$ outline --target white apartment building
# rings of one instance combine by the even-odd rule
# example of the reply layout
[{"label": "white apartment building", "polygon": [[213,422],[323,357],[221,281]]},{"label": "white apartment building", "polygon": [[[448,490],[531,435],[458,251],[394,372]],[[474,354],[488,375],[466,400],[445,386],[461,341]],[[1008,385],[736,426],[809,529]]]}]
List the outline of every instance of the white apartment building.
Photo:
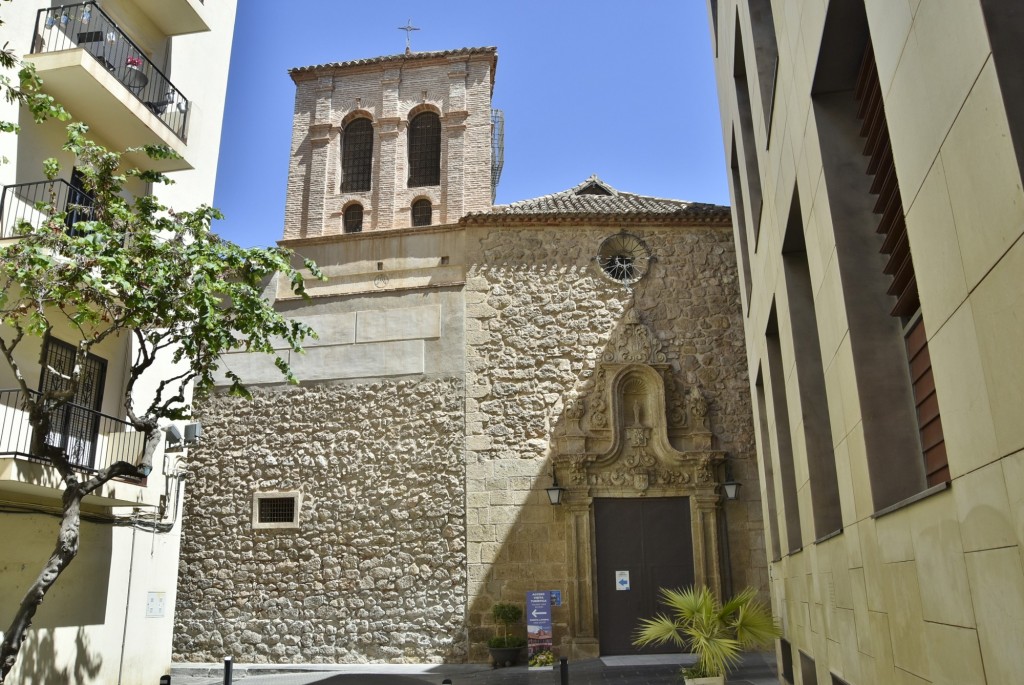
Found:
[{"label": "white apartment building", "polygon": [[[152,192],[168,207],[190,209],[213,199],[236,5],[235,0],[112,0],[61,5],[37,0],[18,0],[3,6],[3,38],[20,58],[35,65],[46,92],[89,128],[90,137],[114,151],[149,144],[165,145],[180,153],[180,159],[158,161],[126,156],[125,162],[170,173],[176,184],[154,188],[132,178],[125,191],[137,195]],[[157,452],[152,473],[146,480],[113,480],[83,502],[80,552],[42,603],[9,682],[18,683],[155,683],[169,671],[184,482],[182,442]],[[22,596],[53,549],[59,522],[62,484],[56,470],[31,455],[31,432],[9,369],[0,370],[0,524],[5,544],[0,560],[0,631],[7,628]],[[0,104],[0,120],[20,122],[20,134],[0,136],[0,152],[9,162],[0,166],[0,239],[9,239],[18,221],[41,221],[36,203],[54,197],[62,210],[68,203],[87,205],[71,155],[60,149],[65,139],[64,124],[53,120],[37,126],[27,113],[6,102]],[[50,437],[66,441],[78,468],[85,474],[120,459],[132,460],[142,448],[142,436],[125,423],[121,399],[132,349],[129,339],[111,340],[89,357],[79,392]],[[42,389],[52,376],[65,372],[76,340],[69,331],[58,331],[23,353],[30,385]],[[41,163],[52,156],[62,164],[59,179],[47,182]]]}]

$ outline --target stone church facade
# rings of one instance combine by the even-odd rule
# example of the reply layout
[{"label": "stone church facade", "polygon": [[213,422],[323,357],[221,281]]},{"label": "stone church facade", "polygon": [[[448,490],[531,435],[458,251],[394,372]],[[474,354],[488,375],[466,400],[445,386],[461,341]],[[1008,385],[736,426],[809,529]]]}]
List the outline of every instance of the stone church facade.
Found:
[{"label": "stone church facade", "polygon": [[[191,497],[185,509],[175,649],[178,659],[270,662],[485,661],[494,601],[522,602],[528,590],[560,590],[563,604],[552,608],[555,647],[571,659],[626,652],[637,616],[651,614],[657,586],[704,583],[720,591],[768,585],[737,273],[728,208],[623,193],[594,176],[560,193],[506,205],[491,205],[496,177],[491,98],[498,55],[491,47],[360,60],[292,70],[297,89],[284,244],[317,261],[328,280],[309,284],[310,300],[287,299],[273,282],[266,289],[280,310],[315,327],[320,337],[290,361],[300,386],[284,385],[268,360],[238,352],[225,365],[254,386],[252,401],[216,394],[201,407],[205,444],[193,454]],[[726,501],[720,484],[727,479],[742,482],[739,499]],[[553,479],[564,489],[560,506],[548,503]],[[613,589],[622,572],[633,581],[628,592]]]}]

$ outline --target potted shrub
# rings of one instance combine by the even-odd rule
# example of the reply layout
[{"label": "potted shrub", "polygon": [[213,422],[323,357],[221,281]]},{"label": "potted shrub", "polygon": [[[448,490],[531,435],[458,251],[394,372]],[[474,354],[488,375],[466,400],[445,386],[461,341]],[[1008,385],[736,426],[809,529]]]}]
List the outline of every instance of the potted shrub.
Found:
[{"label": "potted shrub", "polygon": [[509,626],[519,621],[522,616],[522,609],[514,604],[498,602],[492,606],[492,616],[496,624],[502,626],[502,635],[492,637],[488,643],[490,654],[494,667],[515,665],[523,648],[526,644],[525,638],[508,635]]},{"label": "potted shrub", "polygon": [[724,604],[706,587],[685,589],[660,589],[661,601],[669,610],[669,614],[659,614],[652,618],[642,619],[635,634],[634,645],[641,646],[671,643],[682,649],[688,649],[698,656],[698,662],[692,667],[683,669],[683,676],[688,685],[724,685],[726,673],[738,663],[741,651],[748,648],[765,646],[781,634],[768,609],[756,599],[756,590],[748,587]]}]

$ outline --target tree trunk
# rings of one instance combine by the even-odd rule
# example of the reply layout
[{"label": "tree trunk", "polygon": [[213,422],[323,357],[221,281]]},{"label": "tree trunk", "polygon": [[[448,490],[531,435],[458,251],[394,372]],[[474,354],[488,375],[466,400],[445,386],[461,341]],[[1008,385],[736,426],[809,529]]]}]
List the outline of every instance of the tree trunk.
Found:
[{"label": "tree trunk", "polygon": [[0,645],[0,685],[4,683],[15,663],[39,605],[60,574],[64,571],[77,554],[79,547],[80,525],[80,506],[84,493],[77,482],[70,482],[63,494],[63,517],[61,521],[58,538],[54,551],[38,577],[26,593],[17,612]]}]

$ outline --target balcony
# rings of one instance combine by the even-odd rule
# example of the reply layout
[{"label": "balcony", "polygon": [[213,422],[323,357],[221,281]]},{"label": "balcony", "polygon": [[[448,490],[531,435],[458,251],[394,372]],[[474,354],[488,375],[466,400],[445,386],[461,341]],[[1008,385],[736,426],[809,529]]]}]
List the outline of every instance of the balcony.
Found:
[{"label": "balcony", "polygon": [[[102,142],[119,149],[144,145],[166,145],[184,157],[187,150],[187,129],[191,103],[147,57],[144,53],[94,2],[43,9],[38,12],[32,42],[32,53],[24,59],[33,63],[44,82],[43,89],[69,110],[76,119],[84,121]],[[125,155],[126,163],[160,171],[172,171],[193,168],[184,158],[175,160],[151,160],[141,152]]]},{"label": "balcony", "polygon": [[66,181],[65,180],[45,181],[4,186],[0,201],[0,239],[16,237],[18,227],[24,224],[39,227],[49,215],[51,207],[54,212],[67,212],[66,224],[69,230],[79,221],[92,220],[92,198]]},{"label": "balcony", "polygon": [[209,31],[210,27],[204,17],[205,9],[201,0],[135,0],[135,4],[142,10],[165,35],[172,36]]},{"label": "balcony", "polygon": [[[144,448],[144,435],[127,422],[69,402],[57,411],[51,431],[44,441],[45,445],[64,449],[73,469],[87,476],[117,461],[139,462]],[[42,446],[33,444],[34,433],[19,390],[0,390],[0,490],[23,497],[51,499],[58,496],[63,484],[57,472],[40,453]],[[94,503],[110,506],[136,506],[143,504],[142,481],[135,479],[114,480],[96,492]]]}]

